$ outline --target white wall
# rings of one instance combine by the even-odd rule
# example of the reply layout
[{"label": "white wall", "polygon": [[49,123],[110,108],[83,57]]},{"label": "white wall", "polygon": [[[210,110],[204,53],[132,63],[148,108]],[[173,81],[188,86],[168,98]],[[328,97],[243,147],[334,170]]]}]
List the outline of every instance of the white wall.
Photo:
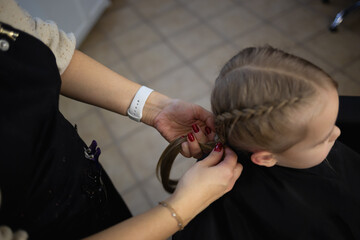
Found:
[{"label": "white wall", "polygon": [[77,41],[77,46],[79,46],[105,9],[109,6],[110,2],[109,0],[36,0],[16,0],[22,8],[26,9],[33,17],[38,17],[44,20],[52,20],[57,23],[60,29],[64,30],[66,32],[72,32],[75,34]]}]

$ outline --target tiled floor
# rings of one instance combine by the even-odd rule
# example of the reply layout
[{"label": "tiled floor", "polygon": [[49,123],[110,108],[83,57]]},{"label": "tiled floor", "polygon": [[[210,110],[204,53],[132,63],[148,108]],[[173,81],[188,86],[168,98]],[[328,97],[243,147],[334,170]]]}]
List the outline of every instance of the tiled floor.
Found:
[{"label": "tiled floor", "polygon": [[[141,84],[146,85],[172,97],[197,103],[209,109],[209,95],[216,75],[223,63],[243,47],[268,43],[297,54],[317,64],[333,76],[340,84],[339,93],[347,95],[360,95],[360,10],[350,15],[339,28],[338,33],[330,33],[327,29],[328,24],[337,11],[354,2],[349,0],[334,0],[329,4],[323,4],[321,0],[191,0],[117,0],[104,14],[79,49],[117,72]],[[83,138],[89,144],[94,137],[102,147],[103,152],[101,160],[132,212],[136,215],[148,209],[167,196],[155,176],[155,169],[158,158],[167,144],[155,130],[142,124],[138,124],[124,117],[84,104],[61,98],[61,108],[64,114],[72,123],[76,123]],[[174,176],[180,176],[194,161],[180,158],[176,163]]]}]

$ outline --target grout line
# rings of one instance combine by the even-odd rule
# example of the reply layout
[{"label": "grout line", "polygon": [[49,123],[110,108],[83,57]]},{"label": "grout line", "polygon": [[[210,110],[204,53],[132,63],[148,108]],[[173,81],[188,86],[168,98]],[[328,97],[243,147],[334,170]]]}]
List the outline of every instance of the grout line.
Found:
[{"label": "grout line", "polygon": [[[181,64],[184,65],[189,66],[198,76],[203,82],[204,80],[206,84],[208,82],[200,75],[199,74],[193,66],[189,64],[188,60],[185,59],[172,45],[169,41],[168,38],[171,36],[166,36],[160,31],[158,29],[151,21],[144,21],[146,20],[144,16],[136,9],[134,9],[134,10],[138,15],[142,20],[143,18],[144,23],[151,29],[159,36],[163,43],[165,43],[167,47],[169,47],[172,52],[181,60]],[[180,66],[176,66],[176,68],[174,67],[168,71],[167,72],[167,73],[171,72],[177,68],[181,67]],[[153,79],[149,79],[149,82],[151,82],[151,80],[155,79],[154,77]],[[161,74],[161,75],[165,76],[167,74],[163,75],[165,73]],[[181,30],[177,33],[180,34]],[[156,77],[158,78],[162,77],[160,76]]]},{"label": "grout line", "polygon": [[124,56],[121,52],[117,47],[115,43],[114,43],[112,38],[109,38],[109,41],[112,47],[113,48],[117,50],[116,53],[121,61],[123,62],[126,68],[130,70],[130,73],[136,78],[131,80],[134,81],[140,84],[140,85],[144,85],[145,82],[144,81],[134,68],[131,65],[128,61],[128,58]]},{"label": "grout line", "polygon": [[[145,20],[145,22],[154,19],[160,18],[163,14],[176,8],[177,6],[177,2],[175,1],[172,2],[175,4],[168,6],[159,12],[157,13],[153,13],[149,15],[146,16],[140,11],[137,12],[139,17],[141,14],[142,20]],[[137,10],[138,10],[139,6],[138,6],[132,2],[128,2],[129,4],[129,6],[131,6]],[[148,0],[143,0],[146,1]]]}]

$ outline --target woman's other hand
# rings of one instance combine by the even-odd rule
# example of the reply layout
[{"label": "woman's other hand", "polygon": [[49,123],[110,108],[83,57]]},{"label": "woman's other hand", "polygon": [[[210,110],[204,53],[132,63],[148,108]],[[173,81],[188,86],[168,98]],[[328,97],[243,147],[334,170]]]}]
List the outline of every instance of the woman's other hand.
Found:
[{"label": "woman's other hand", "polygon": [[[232,189],[236,181],[239,177],[243,168],[241,164],[237,162],[237,155],[229,148],[223,149],[221,144],[217,144],[216,146],[209,156],[202,160],[197,162],[194,166],[189,169],[180,180],[174,194],[167,200],[178,212],[180,216],[195,216],[203,210],[213,202]],[[183,219],[186,225],[191,219]]]}]

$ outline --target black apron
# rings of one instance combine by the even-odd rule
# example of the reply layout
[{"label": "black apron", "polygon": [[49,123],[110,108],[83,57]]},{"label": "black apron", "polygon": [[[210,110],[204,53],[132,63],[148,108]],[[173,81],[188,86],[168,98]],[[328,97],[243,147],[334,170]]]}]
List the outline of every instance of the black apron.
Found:
[{"label": "black apron", "polygon": [[61,81],[54,54],[45,44],[28,34],[13,28],[7,24],[2,24],[3,28],[20,34],[15,38],[5,34],[0,34],[0,90],[0,188],[2,192],[2,203],[0,209],[0,225],[9,225],[13,230],[22,229],[28,232],[31,239],[78,239],[95,233],[130,217],[130,212],[99,163],[90,158],[85,150],[90,150],[78,135],[76,130],[63,116],[58,109]]}]

